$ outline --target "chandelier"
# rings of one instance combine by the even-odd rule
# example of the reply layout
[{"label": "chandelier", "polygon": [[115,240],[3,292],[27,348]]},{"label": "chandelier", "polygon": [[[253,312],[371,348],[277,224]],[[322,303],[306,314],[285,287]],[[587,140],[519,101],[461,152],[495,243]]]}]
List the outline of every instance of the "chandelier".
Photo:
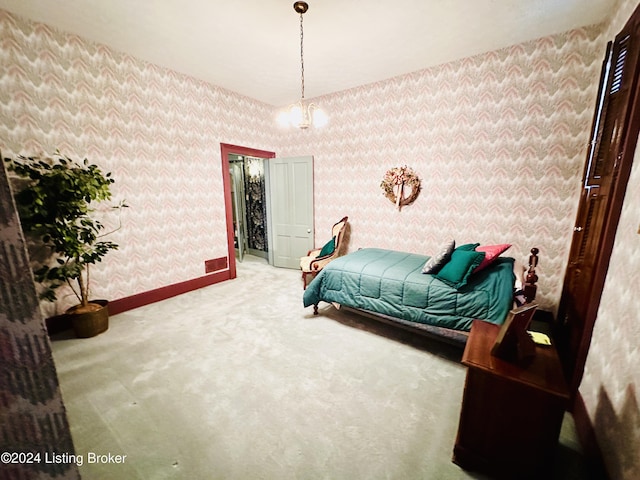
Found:
[{"label": "chandelier", "polygon": [[303,42],[304,38],[303,25],[303,15],[308,9],[308,4],[303,1],[298,1],[293,4],[294,9],[300,16],[300,48],[301,70],[301,97],[299,101],[290,105],[286,111],[281,113],[278,118],[279,123],[284,126],[291,126],[303,129],[309,128],[310,126],[319,127],[326,125],[328,121],[327,115],[314,103],[305,103],[305,96],[304,65],[304,57]]}]

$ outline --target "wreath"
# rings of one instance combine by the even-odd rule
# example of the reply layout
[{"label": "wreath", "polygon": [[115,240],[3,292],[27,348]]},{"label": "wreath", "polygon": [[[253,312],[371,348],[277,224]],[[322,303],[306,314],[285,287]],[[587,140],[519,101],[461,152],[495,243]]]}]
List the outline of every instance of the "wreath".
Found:
[{"label": "wreath", "polygon": [[409,205],[415,201],[419,194],[421,189],[421,185],[420,180],[413,170],[406,166],[392,168],[386,172],[384,177],[380,185],[386,198],[395,204],[399,210],[404,206]]}]

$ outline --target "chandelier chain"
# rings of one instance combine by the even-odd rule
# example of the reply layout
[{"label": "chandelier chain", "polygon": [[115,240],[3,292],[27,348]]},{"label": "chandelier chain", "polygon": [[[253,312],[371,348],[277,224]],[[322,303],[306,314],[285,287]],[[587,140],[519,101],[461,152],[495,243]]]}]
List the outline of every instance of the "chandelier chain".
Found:
[{"label": "chandelier chain", "polygon": [[300,72],[301,90],[301,95],[300,100],[290,105],[287,112],[282,112],[278,117],[278,123],[284,126],[288,125],[295,126],[303,130],[312,126],[319,127],[326,125],[328,119],[325,113],[314,103],[305,104],[304,46],[303,14],[308,10],[308,4],[304,1],[296,1],[293,5],[294,10],[300,15],[300,62],[301,68]]},{"label": "chandelier chain", "polygon": [[304,65],[303,44],[303,40],[304,36],[303,31],[303,15],[304,14],[300,13],[300,46],[301,68],[301,99],[304,99],[305,82],[304,79]]}]

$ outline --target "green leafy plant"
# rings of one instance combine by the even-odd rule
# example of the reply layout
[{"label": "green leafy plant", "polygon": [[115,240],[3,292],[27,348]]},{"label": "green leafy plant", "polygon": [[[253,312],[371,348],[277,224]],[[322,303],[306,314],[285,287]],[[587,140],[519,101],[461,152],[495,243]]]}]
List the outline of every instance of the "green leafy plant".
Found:
[{"label": "green leafy plant", "polygon": [[[110,251],[118,248],[118,244],[101,239],[110,232],[104,233],[105,226],[95,217],[94,204],[112,199],[110,187],[114,182],[110,173],[104,173],[97,165],[89,163],[87,159],[80,163],[57,153],[51,158],[26,157],[4,158],[8,169],[22,179],[14,194],[23,230],[26,236],[45,247],[50,255],[48,261],[34,270],[34,278],[45,287],[40,295],[43,300],[56,301],[56,288],[68,284],[84,308],[89,305],[89,266],[98,262]],[[127,206],[122,202],[112,208],[120,210]]]}]

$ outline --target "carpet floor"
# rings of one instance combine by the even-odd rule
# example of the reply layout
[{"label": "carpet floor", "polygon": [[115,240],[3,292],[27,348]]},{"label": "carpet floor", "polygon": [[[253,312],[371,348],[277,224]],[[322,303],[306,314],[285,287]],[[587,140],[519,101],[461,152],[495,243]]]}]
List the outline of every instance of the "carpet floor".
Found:
[{"label": "carpet floor", "polygon": [[[110,317],[110,330],[91,339],[76,339],[64,332],[53,337],[52,347],[77,454],[83,460],[79,470],[84,479],[405,479],[484,479],[451,463],[465,376],[460,349],[414,336],[323,304],[318,317],[302,306],[302,283],[298,271],[271,267],[263,260],[249,255],[238,267],[238,278]],[[566,415],[555,469],[548,478],[577,479],[588,478],[588,469],[579,449],[570,415]],[[98,463],[92,454],[105,455]]]}]

